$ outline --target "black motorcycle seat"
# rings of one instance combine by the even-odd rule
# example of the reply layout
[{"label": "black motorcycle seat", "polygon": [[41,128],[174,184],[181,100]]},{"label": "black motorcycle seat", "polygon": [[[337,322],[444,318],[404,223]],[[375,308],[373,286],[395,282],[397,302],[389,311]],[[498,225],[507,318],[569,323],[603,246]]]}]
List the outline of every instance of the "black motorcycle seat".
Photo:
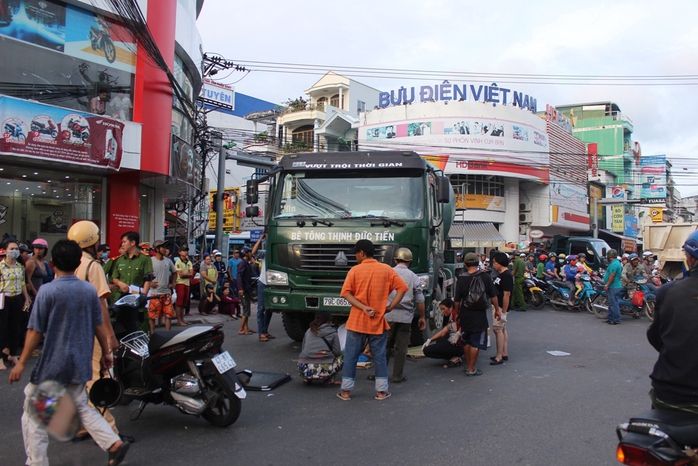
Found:
[{"label": "black motorcycle seat", "polygon": [[161,348],[164,344],[168,342],[178,334],[182,331],[180,330],[176,331],[158,331],[150,335],[149,348],[151,353],[156,351]]},{"label": "black motorcycle seat", "polygon": [[210,331],[214,327],[210,326],[191,326],[185,329],[174,331],[157,331],[150,336],[149,346],[149,350],[151,354],[166,346],[182,343],[203,333]]},{"label": "black motorcycle seat", "polygon": [[648,423],[656,424],[659,429],[671,437],[680,446],[698,446],[698,415],[678,410],[650,410],[631,418],[629,424],[640,424],[644,425]]},{"label": "black motorcycle seat", "polygon": [[555,286],[559,287],[563,287],[566,288],[567,286],[567,282],[558,280],[553,280],[552,282]]}]

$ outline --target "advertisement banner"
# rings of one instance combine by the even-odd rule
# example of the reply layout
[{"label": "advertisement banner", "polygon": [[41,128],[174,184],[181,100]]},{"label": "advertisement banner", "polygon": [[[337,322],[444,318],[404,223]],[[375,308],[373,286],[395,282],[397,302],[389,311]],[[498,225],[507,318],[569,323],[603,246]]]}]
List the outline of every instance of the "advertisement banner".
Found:
[{"label": "advertisement banner", "polygon": [[578,231],[585,231],[589,229],[590,225],[590,219],[589,215],[585,213],[581,213],[577,211],[573,211],[565,207],[556,205],[551,205],[551,221],[554,226],[566,227]]},{"label": "advertisement banner", "polygon": [[652,222],[653,223],[662,223],[663,219],[663,211],[664,209],[660,207],[654,207],[649,210],[649,212]]},{"label": "advertisement banner", "polygon": [[625,188],[622,186],[614,186],[611,188],[612,194],[611,198],[618,199],[626,199],[626,195]]},{"label": "advertisement banner", "polygon": [[582,213],[586,213],[588,202],[587,187],[575,185],[568,181],[558,178],[554,176],[550,176],[550,200],[552,205],[556,205],[570,209]]},{"label": "advertisement banner", "polygon": [[359,145],[367,150],[415,150],[425,157],[448,156],[447,173],[473,172],[477,173],[498,174],[543,182],[548,182],[549,146],[545,120],[515,107],[484,105],[474,102],[458,101],[446,106],[437,102],[385,108],[362,115],[362,125],[358,130]]},{"label": "advertisement banner", "polygon": [[624,233],[625,228],[624,227],[624,222],[625,218],[624,211],[624,207],[621,205],[615,205],[611,206],[612,214],[612,231],[619,233]]},{"label": "advertisement banner", "polygon": [[653,156],[644,156],[640,157],[640,167],[641,199],[643,203],[654,204],[664,204],[666,201],[666,155],[655,155]]},{"label": "advertisement banner", "polygon": [[[228,232],[237,231],[235,219],[239,217],[238,205],[238,188],[227,188],[224,190],[223,207],[223,231]],[[217,192],[216,188],[209,191],[210,212],[209,213],[209,230],[215,230],[216,226],[216,217],[217,213],[213,210],[215,199]]]},{"label": "advertisement banner", "polygon": [[506,209],[506,201],[505,197],[473,194],[456,194],[456,208],[459,209],[487,210],[504,212]]},{"label": "advertisement banner", "polygon": [[191,146],[179,137],[172,135],[171,163],[171,175],[178,181],[186,183],[197,189],[201,189],[201,179],[202,175],[201,164],[201,160]]},{"label": "advertisement banner", "polygon": [[121,167],[122,151],[122,139],[124,124],[119,121],[88,113],[71,110],[0,96],[0,118],[2,133],[0,141],[0,153],[109,168],[117,170]]},{"label": "advertisement banner", "polygon": [[632,237],[636,237],[638,232],[638,218],[631,215],[624,215],[624,235]]},{"label": "advertisement banner", "polygon": [[135,73],[136,57],[136,42],[129,30],[119,23],[107,17],[55,0],[4,0],[0,20],[0,34],[14,39],[103,65],[108,64],[114,68],[131,73]]},{"label": "advertisement banner", "polygon": [[[593,199],[601,200],[603,197],[603,193],[602,188],[597,186],[591,185],[589,187],[589,211],[590,217],[594,217],[594,204]],[[605,210],[602,206],[599,206],[598,211],[598,218],[599,220],[603,219]]]}]

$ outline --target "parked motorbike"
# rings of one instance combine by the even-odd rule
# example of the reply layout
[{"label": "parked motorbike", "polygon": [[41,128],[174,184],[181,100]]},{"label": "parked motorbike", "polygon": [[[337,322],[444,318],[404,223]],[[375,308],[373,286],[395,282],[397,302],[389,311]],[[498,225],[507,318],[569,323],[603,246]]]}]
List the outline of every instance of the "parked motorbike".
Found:
[{"label": "parked motorbike", "polygon": [[89,139],[89,127],[85,125],[81,125],[78,120],[70,119],[67,126],[70,133],[72,137],[77,138],[85,142]]},{"label": "parked motorbike", "polygon": [[542,309],[546,303],[546,297],[544,291],[539,285],[540,280],[533,277],[527,272],[524,277],[523,291],[525,302],[533,308],[533,309],[538,310]]},{"label": "parked motorbike", "polygon": [[619,442],[616,453],[616,457],[621,463],[632,466],[649,465],[685,465],[698,464],[698,456],[695,452],[698,448],[698,416],[694,414],[677,410],[650,410],[632,418],[627,422],[620,424],[616,429]]},{"label": "parked motorbike", "polygon": [[585,274],[581,277],[583,284],[583,289],[572,299],[573,307],[569,305],[571,291],[567,286],[566,282],[555,280],[549,281],[549,299],[551,304],[555,310],[575,309],[580,310],[585,309],[592,313],[591,308],[596,292],[591,284],[591,278]]},{"label": "parked motorbike", "polygon": [[[620,311],[621,315],[629,315],[638,318],[643,311],[649,320],[653,321],[656,297],[649,289],[646,285],[647,279],[643,277],[637,277],[633,282],[637,291],[644,292],[644,298],[642,306],[637,306],[633,304],[633,299],[634,291],[626,291],[626,294],[619,299]],[[601,289],[592,304],[594,313],[599,319],[607,319],[608,309],[608,300],[607,293]]]},{"label": "parked motorbike", "polygon": [[40,134],[44,134],[49,135],[53,138],[56,138],[58,134],[58,129],[56,125],[50,120],[48,120],[47,124],[42,123],[38,121],[32,121],[30,126],[32,132],[36,132]]},{"label": "parked motorbike", "polygon": [[[122,338],[114,359],[114,377],[123,386],[121,401],[140,400],[139,406],[131,418],[138,419],[148,403],[174,405],[183,413],[202,417],[211,424],[221,427],[232,425],[239,417],[241,410],[241,400],[247,395],[234,370],[236,364],[228,351],[222,351],[221,347],[224,340],[222,325],[190,326],[180,331],[159,331],[150,336],[141,331],[132,332]],[[115,332],[132,330],[138,326],[138,310],[146,301],[142,295],[126,295],[117,301],[113,307],[119,313],[114,323]]]},{"label": "parked motorbike", "polygon": [[116,58],[116,49],[111,37],[109,29],[111,28],[106,22],[100,21],[99,23],[99,28],[93,27],[90,28],[89,38],[91,43],[92,50],[100,50],[104,52],[105,57],[109,63],[113,63]]},{"label": "parked motorbike", "polygon": [[9,137],[14,138],[21,142],[23,142],[26,138],[23,132],[21,125],[16,123],[6,123],[4,128],[5,132]]}]

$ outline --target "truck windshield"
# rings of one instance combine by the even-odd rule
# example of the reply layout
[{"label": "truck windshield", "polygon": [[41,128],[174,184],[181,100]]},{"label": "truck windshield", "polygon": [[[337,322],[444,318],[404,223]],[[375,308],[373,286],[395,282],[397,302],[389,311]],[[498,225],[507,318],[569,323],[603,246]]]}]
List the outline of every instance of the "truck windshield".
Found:
[{"label": "truck windshield", "polygon": [[381,177],[366,177],[367,173],[325,172],[294,172],[281,175],[279,189],[280,195],[274,210],[274,219],[307,217],[340,219],[344,218],[369,217],[413,220],[422,219],[425,202],[423,179],[420,175],[408,176],[401,172],[392,177],[380,172]]}]

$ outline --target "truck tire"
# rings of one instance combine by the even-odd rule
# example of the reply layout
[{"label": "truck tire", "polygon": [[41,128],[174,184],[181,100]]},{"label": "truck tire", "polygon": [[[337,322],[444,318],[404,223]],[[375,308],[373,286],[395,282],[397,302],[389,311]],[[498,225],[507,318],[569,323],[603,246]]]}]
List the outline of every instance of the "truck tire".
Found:
[{"label": "truck tire", "polygon": [[414,316],[411,326],[410,343],[410,347],[417,346],[422,346],[426,339],[425,334],[428,333],[428,325],[424,331],[419,330],[419,316]]},{"label": "truck tire", "polygon": [[287,335],[293,340],[301,343],[306,332],[309,327],[310,322],[312,321],[314,317],[312,313],[295,311],[293,312],[283,312],[282,317],[283,325]]}]

